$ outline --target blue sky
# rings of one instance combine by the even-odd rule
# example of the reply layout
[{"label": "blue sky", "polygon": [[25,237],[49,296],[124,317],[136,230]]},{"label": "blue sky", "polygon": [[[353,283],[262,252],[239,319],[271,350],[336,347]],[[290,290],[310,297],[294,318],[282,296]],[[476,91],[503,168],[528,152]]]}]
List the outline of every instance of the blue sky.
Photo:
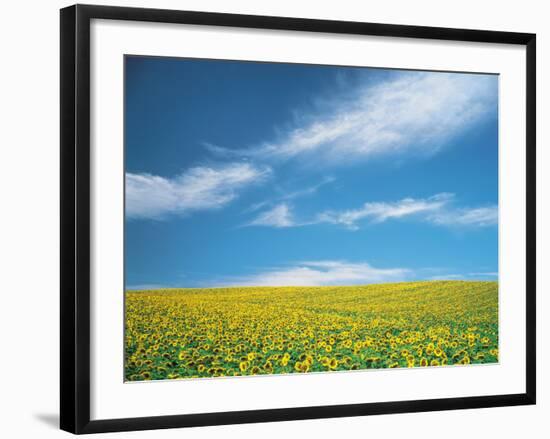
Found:
[{"label": "blue sky", "polygon": [[423,279],[498,279],[498,76],[325,66],[127,56],[125,62],[125,177],[126,181],[125,266],[126,288],[197,287],[239,285],[348,285]]}]

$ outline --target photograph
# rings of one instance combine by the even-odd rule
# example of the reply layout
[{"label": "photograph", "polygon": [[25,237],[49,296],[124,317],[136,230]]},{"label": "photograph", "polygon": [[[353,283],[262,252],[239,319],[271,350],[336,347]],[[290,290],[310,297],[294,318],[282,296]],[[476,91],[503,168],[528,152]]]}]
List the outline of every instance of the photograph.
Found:
[{"label": "photograph", "polygon": [[498,175],[499,75],[493,74],[408,70],[360,67],[125,55],[124,64],[125,288],[125,380],[129,382],[261,375],[361,371],[384,368],[478,367],[499,362],[498,213]]},{"label": "photograph", "polygon": [[550,411],[550,379],[540,380],[548,355],[550,300],[543,300],[550,289],[550,228],[550,171],[550,147],[541,147],[550,136],[550,89],[539,79],[550,77],[550,28],[544,2],[463,1],[453,9],[434,0],[373,2],[222,1],[108,1],[82,3],[33,1],[5,3],[2,101],[6,110],[1,152],[2,222],[2,331],[4,416],[0,436],[7,438],[63,439],[73,435],[134,439],[335,439],[341,436],[414,439],[545,438]]}]

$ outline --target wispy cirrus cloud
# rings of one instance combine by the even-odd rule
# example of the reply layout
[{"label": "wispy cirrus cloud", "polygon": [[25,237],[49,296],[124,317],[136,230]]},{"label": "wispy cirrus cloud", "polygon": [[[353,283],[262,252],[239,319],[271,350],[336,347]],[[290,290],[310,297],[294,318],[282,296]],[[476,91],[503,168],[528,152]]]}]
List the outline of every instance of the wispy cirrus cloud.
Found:
[{"label": "wispy cirrus cloud", "polygon": [[270,175],[271,171],[269,167],[260,167],[245,163],[230,163],[222,166],[214,167],[201,166],[188,169],[172,179],[146,173],[126,173],[126,214],[129,219],[162,219],[169,215],[185,215],[192,212],[218,209],[224,207],[238,196],[238,191],[249,185],[260,182]]},{"label": "wispy cirrus cloud", "polygon": [[380,223],[393,218],[399,218],[416,215],[428,215],[442,210],[454,196],[448,193],[441,193],[425,199],[405,198],[395,202],[368,202],[359,208],[355,209],[340,211],[330,211],[324,212],[318,215],[317,222],[322,223],[340,224],[351,229],[358,229],[358,223],[364,219],[369,219],[373,222]]},{"label": "wispy cirrus cloud", "polygon": [[286,203],[282,203],[268,210],[261,212],[258,216],[244,226],[262,226],[278,228],[296,227],[298,225],[294,219],[290,207]]},{"label": "wispy cirrus cloud", "polygon": [[373,85],[364,86],[355,93],[354,97],[334,102],[318,114],[304,115],[294,128],[287,130],[278,140],[238,150],[231,150],[211,145],[207,146],[210,152],[227,157],[238,155],[261,159],[288,159],[305,155],[314,160],[324,159],[326,163],[336,164],[366,159],[385,154],[395,154],[413,153],[421,155],[432,154],[445,146],[447,141],[492,114],[496,114],[497,84],[494,77],[468,74],[421,72],[405,72]]},{"label": "wispy cirrus cloud", "polygon": [[456,195],[449,193],[441,193],[427,198],[406,198],[393,202],[369,202],[357,209],[338,211],[330,211],[319,214],[317,221],[321,223],[341,224],[352,230],[358,229],[361,220],[367,219],[374,223],[380,223],[392,219],[408,217],[415,218],[420,221],[444,226],[469,227],[484,227],[498,224],[498,207],[494,205],[479,207],[462,207],[458,208],[453,205]]},{"label": "wispy cirrus cloud", "polygon": [[290,227],[319,224],[329,224],[340,225],[350,230],[358,230],[363,222],[368,221],[372,223],[382,223],[392,219],[409,218],[441,226],[470,227],[484,227],[498,224],[498,207],[494,205],[482,207],[469,208],[465,207],[457,208],[453,205],[456,195],[449,193],[440,193],[427,198],[405,198],[397,201],[387,202],[368,202],[356,209],[340,210],[330,210],[318,213],[314,218],[304,221],[297,221],[290,207],[286,204],[281,204],[270,210],[259,214],[254,220],[247,224],[255,226]]},{"label": "wispy cirrus cloud", "polygon": [[439,211],[430,216],[429,218],[434,224],[447,225],[468,226],[472,225],[479,226],[486,226],[493,225],[498,223],[498,210],[497,206],[489,206],[487,207],[454,209],[450,211]]},{"label": "wispy cirrus cloud", "polygon": [[272,206],[277,202],[293,200],[299,198],[308,196],[316,194],[320,188],[328,184],[332,183],[337,180],[331,176],[325,176],[321,181],[315,184],[299,189],[287,192],[285,192],[281,195],[276,196],[271,199],[264,200],[253,204],[246,209],[245,212],[253,212],[265,207]]},{"label": "wispy cirrus cloud", "polygon": [[318,183],[307,187],[302,189],[300,189],[286,193],[278,199],[285,200],[290,200],[298,198],[315,194],[322,187],[328,184],[333,183],[336,179],[330,176],[326,176]]},{"label": "wispy cirrus cloud", "polygon": [[335,285],[354,285],[387,282],[393,282],[402,281],[410,278],[415,274],[412,270],[404,268],[377,268],[365,262],[355,262],[323,260],[321,261],[304,261],[291,266],[270,269],[247,276],[230,278],[216,284],[216,286],[312,286]]}]

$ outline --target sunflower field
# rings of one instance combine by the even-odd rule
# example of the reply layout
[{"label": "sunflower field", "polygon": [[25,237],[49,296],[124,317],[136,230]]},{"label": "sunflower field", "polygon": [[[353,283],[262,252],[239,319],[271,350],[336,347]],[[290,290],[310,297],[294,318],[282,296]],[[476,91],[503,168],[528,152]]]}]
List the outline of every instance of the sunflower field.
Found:
[{"label": "sunflower field", "polygon": [[493,363],[498,361],[498,282],[431,281],[360,286],[297,287],[247,287],[196,289],[166,289],[126,292],[125,347],[125,379],[131,381],[357,370],[362,369],[441,366]]}]

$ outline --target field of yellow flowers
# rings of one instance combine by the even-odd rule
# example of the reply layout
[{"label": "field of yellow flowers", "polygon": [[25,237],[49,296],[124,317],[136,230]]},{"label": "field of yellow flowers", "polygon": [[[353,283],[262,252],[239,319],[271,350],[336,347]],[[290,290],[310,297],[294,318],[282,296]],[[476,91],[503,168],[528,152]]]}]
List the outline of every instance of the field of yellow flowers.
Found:
[{"label": "field of yellow flowers", "polygon": [[418,367],[498,362],[498,282],[432,281],[361,286],[300,287],[250,287],[199,289],[169,289],[126,292],[125,378],[129,381],[353,370],[377,368]]}]

